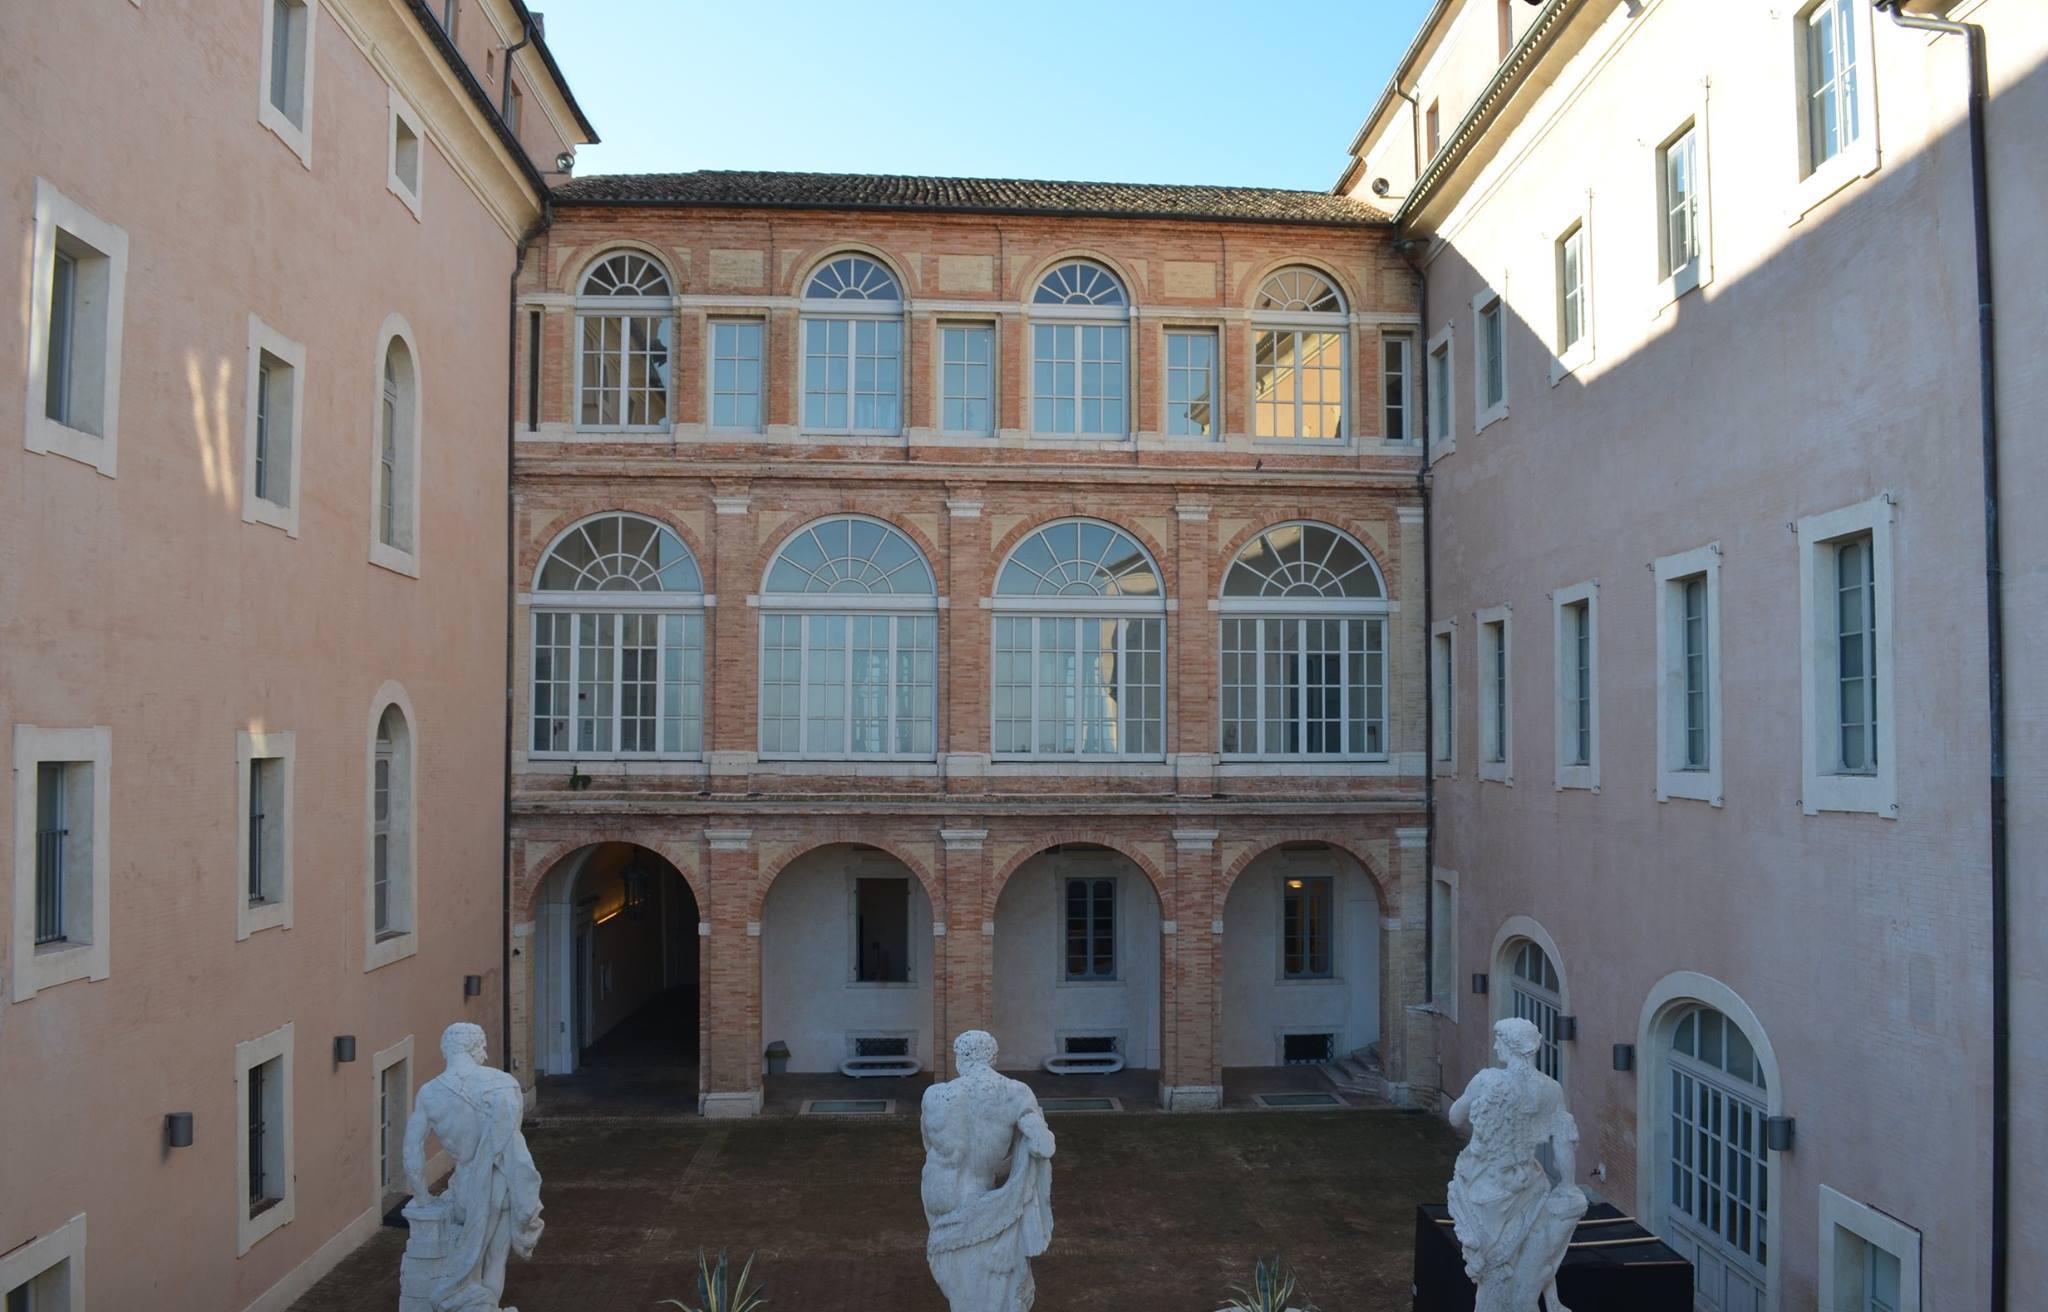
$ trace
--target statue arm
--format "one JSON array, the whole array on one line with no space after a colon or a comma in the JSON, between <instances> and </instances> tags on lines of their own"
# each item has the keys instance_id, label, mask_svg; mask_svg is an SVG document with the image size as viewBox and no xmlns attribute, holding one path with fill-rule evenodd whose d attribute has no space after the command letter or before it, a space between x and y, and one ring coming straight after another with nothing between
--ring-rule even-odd
<instances>
[{"instance_id":1,"label":"statue arm","mask_svg":"<svg viewBox=\"0 0 2048 1312\"><path fill-rule=\"evenodd\" d=\"M429 1121L423 1110L423 1093L417 1099L407 1122L402 1149L402 1161L406 1179L415 1199L423 1201L429 1197L425 1176L425 1147L430 1128Z\"/></svg>"},{"instance_id":2,"label":"statue arm","mask_svg":"<svg viewBox=\"0 0 2048 1312\"><path fill-rule=\"evenodd\" d=\"M1560 1108L1553 1124L1551 1139L1553 1158L1561 1182L1571 1186L1576 1180L1576 1149L1579 1137L1574 1116Z\"/></svg>"},{"instance_id":3,"label":"statue arm","mask_svg":"<svg viewBox=\"0 0 2048 1312\"><path fill-rule=\"evenodd\" d=\"M1055 1154L1055 1141L1041 1110L1034 1101L1025 1110L1017 1122L1018 1131L1024 1136L1033 1157L1049 1158Z\"/></svg>"}]
</instances>

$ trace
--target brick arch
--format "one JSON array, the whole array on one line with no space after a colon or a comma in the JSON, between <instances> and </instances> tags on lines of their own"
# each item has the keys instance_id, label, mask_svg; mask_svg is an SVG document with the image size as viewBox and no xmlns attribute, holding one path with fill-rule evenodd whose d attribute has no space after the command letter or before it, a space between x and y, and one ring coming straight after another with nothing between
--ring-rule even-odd
<instances>
[{"instance_id":1,"label":"brick arch","mask_svg":"<svg viewBox=\"0 0 2048 1312\"><path fill-rule=\"evenodd\" d=\"M1027 847L995 871L984 892L982 920L993 921L999 897L1012 876L1026 863L1056 846L1072 844L1089 844L1105 848L1126 859L1143 872L1150 882L1161 909L1162 919L1172 919L1174 914L1171 890L1163 873L1155 863L1130 848L1124 841L1100 831L1074 831L1068 830L1036 835L1027 840Z\"/></svg>"},{"instance_id":2,"label":"brick arch","mask_svg":"<svg viewBox=\"0 0 2048 1312\"><path fill-rule=\"evenodd\" d=\"M821 520L844 515L863 517L883 523L899 532L922 552L932 574L937 595L946 596L945 576L941 566L944 556L926 534L904 519L899 507L864 504L866 498L857 494L845 494L830 508L788 508L789 518L770 526L774 537L766 544L757 544L757 589L764 580L769 565L784 546L802 529Z\"/></svg>"},{"instance_id":3,"label":"brick arch","mask_svg":"<svg viewBox=\"0 0 2048 1312\"><path fill-rule=\"evenodd\" d=\"M690 551L703 578L706 592L714 592L706 544L690 529L672 517L672 508L642 498L629 496L609 499L602 505L557 513L539 531L521 544L516 574L520 591L531 591L537 581L535 575L543 557L568 529L585 520L611 513L628 513L650 520L675 533Z\"/></svg>"},{"instance_id":4,"label":"brick arch","mask_svg":"<svg viewBox=\"0 0 2048 1312\"><path fill-rule=\"evenodd\" d=\"M1098 248L1082 246L1060 248L1028 265L1026 274L1017 286L1016 295L1027 318L1033 311L1032 297L1038 285L1052 269L1067 262L1080 261L1098 264L1116 276L1123 286L1126 297L1126 309L1135 309L1141 304L1148 290L1132 268Z\"/></svg>"},{"instance_id":5,"label":"brick arch","mask_svg":"<svg viewBox=\"0 0 2048 1312\"><path fill-rule=\"evenodd\" d=\"M1282 269L1295 266L1305 267L1330 279L1345 300L1345 311L1347 315L1360 311L1363 307L1360 289L1348 271L1317 255L1305 252L1298 252L1273 258L1254 266L1241 286L1233 289L1236 303L1249 310L1265 280Z\"/></svg>"},{"instance_id":6,"label":"brick arch","mask_svg":"<svg viewBox=\"0 0 2048 1312\"><path fill-rule=\"evenodd\" d=\"M1387 601L1396 599L1389 544L1382 542L1361 523L1353 520L1308 512L1304 506L1304 513L1255 520L1237 532L1223 544L1214 563L1214 593L1220 598L1224 581L1237 556L1254 537L1271 529L1291 523L1317 524L1340 531L1358 542L1366 551L1378 573Z\"/></svg>"},{"instance_id":7,"label":"brick arch","mask_svg":"<svg viewBox=\"0 0 2048 1312\"><path fill-rule=\"evenodd\" d=\"M1161 577L1162 597L1171 597L1174 574L1173 559L1163 545L1148 532L1119 518L1077 509L1068 512L1046 515L1020 523L991 546L985 562L987 571L983 583L982 596L994 597L997 580L1012 551L1026 538L1053 524L1070 520L1094 520L1114 528L1138 542L1149 554Z\"/></svg>"},{"instance_id":8,"label":"brick arch","mask_svg":"<svg viewBox=\"0 0 2048 1312\"><path fill-rule=\"evenodd\" d=\"M1229 894L1239 877L1251 864L1287 843L1306 842L1318 843L1342 852L1356 861L1374 888L1383 918L1399 915L1400 898L1398 884L1389 880L1378 864L1353 842L1331 837L1323 832L1303 831L1265 835L1256 840L1259 844L1241 855L1223 872L1216 888L1213 916L1221 919Z\"/></svg>"},{"instance_id":9,"label":"brick arch","mask_svg":"<svg viewBox=\"0 0 2048 1312\"><path fill-rule=\"evenodd\" d=\"M850 254L864 256L877 262L897 280L906 304L922 293L901 258L878 246L862 240L837 237L805 246L791 266L797 273L785 288L785 294L801 300L804 286L819 268L841 255Z\"/></svg>"},{"instance_id":10,"label":"brick arch","mask_svg":"<svg viewBox=\"0 0 2048 1312\"><path fill-rule=\"evenodd\" d=\"M943 883L925 862L889 840L852 830L831 830L821 834L808 834L771 865L758 871L749 898L747 920L760 923L767 894L775 881L790 864L823 848L835 846L862 846L881 851L911 871L920 882L932 907L935 922L945 924L946 906Z\"/></svg>"},{"instance_id":11,"label":"brick arch","mask_svg":"<svg viewBox=\"0 0 2048 1312\"><path fill-rule=\"evenodd\" d=\"M660 838L626 826L599 826L576 838L558 841L527 860L518 874L515 892L515 920L531 921L536 913L539 894L547 879L565 858L582 849L609 842L624 843L647 850L667 861L679 874L692 893L701 920L709 907L709 887L697 858L695 841L681 842Z\"/></svg>"}]
</instances>

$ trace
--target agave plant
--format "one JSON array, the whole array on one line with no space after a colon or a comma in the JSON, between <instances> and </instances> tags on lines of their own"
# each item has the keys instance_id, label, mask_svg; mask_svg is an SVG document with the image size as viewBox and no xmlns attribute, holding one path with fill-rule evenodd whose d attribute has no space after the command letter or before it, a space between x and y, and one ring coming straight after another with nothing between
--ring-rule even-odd
<instances>
[{"instance_id":1,"label":"agave plant","mask_svg":"<svg viewBox=\"0 0 2048 1312\"><path fill-rule=\"evenodd\" d=\"M1292 1302L1296 1288L1296 1278L1285 1269L1279 1258L1275 1257L1270 1265L1262 1259L1255 1266L1253 1286L1249 1289L1239 1286L1232 1287L1235 1295L1221 1312L1316 1312L1313 1307L1296 1308Z\"/></svg>"},{"instance_id":2,"label":"agave plant","mask_svg":"<svg viewBox=\"0 0 2048 1312\"><path fill-rule=\"evenodd\" d=\"M728 1254L722 1249L714 1263L700 1250L695 1304L688 1304L676 1299L665 1299L656 1305L680 1309L684 1312L754 1312L767 1304L762 1289L748 1287L754 1254L749 1254L735 1282L730 1271Z\"/></svg>"}]
</instances>

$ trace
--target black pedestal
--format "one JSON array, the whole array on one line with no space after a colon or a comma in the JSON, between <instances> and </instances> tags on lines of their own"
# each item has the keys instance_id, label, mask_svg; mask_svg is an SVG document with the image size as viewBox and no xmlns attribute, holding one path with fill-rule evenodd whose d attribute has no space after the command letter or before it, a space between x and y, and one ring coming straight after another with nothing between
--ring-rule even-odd
<instances>
[{"instance_id":1,"label":"black pedestal","mask_svg":"<svg viewBox=\"0 0 2048 1312\"><path fill-rule=\"evenodd\" d=\"M1692 1264L1637 1222L1610 1204L1595 1204L1581 1220L1558 1275L1559 1295L1573 1312L1693 1312ZM1473 1312L1476 1291L1464 1273L1464 1260L1444 1205L1418 1206L1414 1255L1414 1312Z\"/></svg>"}]
</instances>

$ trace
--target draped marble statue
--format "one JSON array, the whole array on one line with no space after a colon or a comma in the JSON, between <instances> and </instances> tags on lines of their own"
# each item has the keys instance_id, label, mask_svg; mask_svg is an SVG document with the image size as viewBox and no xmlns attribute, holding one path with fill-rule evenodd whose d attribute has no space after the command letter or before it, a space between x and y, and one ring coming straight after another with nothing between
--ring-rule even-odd
<instances>
[{"instance_id":1,"label":"draped marble statue","mask_svg":"<svg viewBox=\"0 0 2048 1312\"><path fill-rule=\"evenodd\" d=\"M1453 1127L1470 1127L1471 1137L1457 1159L1447 1201L1469 1275L1477 1288L1476 1312L1538 1312L1540 1299L1547 1298L1549 1312L1569 1312L1558 1299L1555 1277L1588 1200L1574 1182L1577 1127L1564 1105L1560 1084L1533 1066L1541 1035L1531 1021L1510 1017L1495 1024L1495 1052L1505 1065L1478 1072L1448 1113ZM1537 1154L1546 1143L1551 1148L1559 1182L1554 1184Z\"/></svg>"},{"instance_id":2,"label":"draped marble statue","mask_svg":"<svg viewBox=\"0 0 2048 1312\"><path fill-rule=\"evenodd\" d=\"M404 1210L411 1229L401 1269L401 1312L518 1312L500 1307L509 1251L529 1259L542 1230L539 1175L522 1135L523 1092L513 1075L486 1066L485 1032L475 1024L460 1022L448 1026L440 1042L446 1070L420 1089L403 1138L403 1165L414 1200ZM425 1147L430 1132L455 1161L445 1191L430 1197L425 1180Z\"/></svg>"},{"instance_id":3,"label":"draped marble statue","mask_svg":"<svg viewBox=\"0 0 2048 1312\"><path fill-rule=\"evenodd\" d=\"M922 1175L922 1201L929 1224L928 1264L952 1312L1028 1312L1036 1296L1028 1259L1044 1252L1052 1234L1051 1163L1056 1143L1029 1087L994 1071L997 1043L986 1031L963 1032L954 1043L957 1078L929 1087L921 1103L921 1128L927 1155Z\"/></svg>"}]
</instances>

